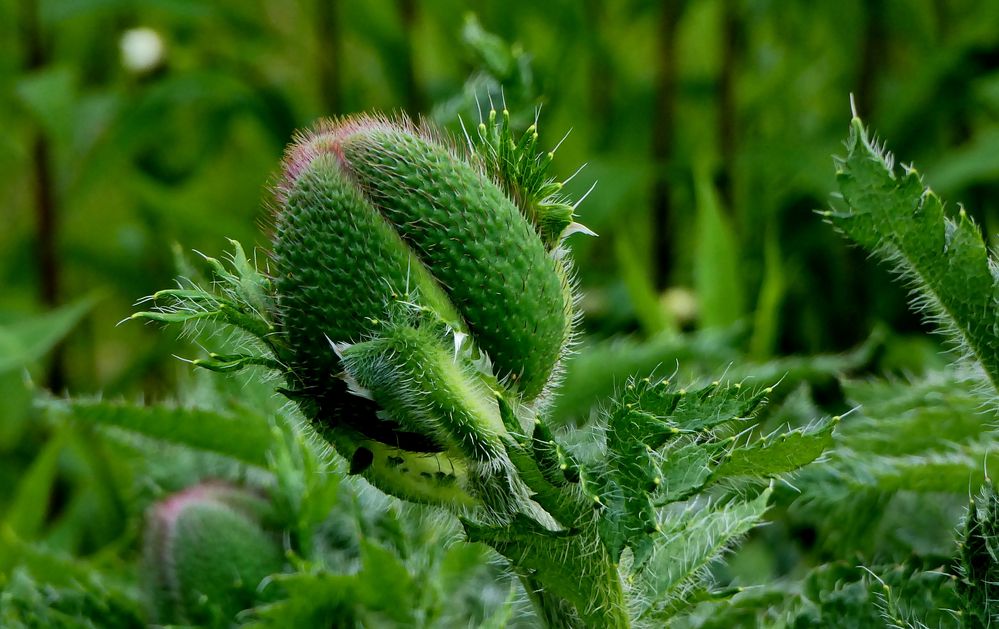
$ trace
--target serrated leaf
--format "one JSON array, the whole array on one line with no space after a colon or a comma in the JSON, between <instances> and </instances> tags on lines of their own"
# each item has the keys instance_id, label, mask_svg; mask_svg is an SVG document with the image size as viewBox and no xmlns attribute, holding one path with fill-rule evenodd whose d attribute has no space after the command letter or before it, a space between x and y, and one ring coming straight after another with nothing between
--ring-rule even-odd
<instances>
[{"instance_id":1,"label":"serrated leaf","mask_svg":"<svg viewBox=\"0 0 999 629\"><path fill-rule=\"evenodd\" d=\"M992 451L994 442L988 420L988 396L974 390L978 384L958 378L955 373L936 373L916 382L876 380L842 382L849 402L858 409L844 417L834 436L835 446L824 464L803 469L794 483L803 490L806 503L820 503L835 508L851 496L864 492L873 497L898 491L962 493L982 482L985 469L999 459Z\"/></svg>"},{"instance_id":2,"label":"serrated leaf","mask_svg":"<svg viewBox=\"0 0 999 629\"><path fill-rule=\"evenodd\" d=\"M234 250L224 255L224 261L200 254L213 276L211 286L199 276L177 278L179 288L160 290L142 302L156 302L154 309L133 313L129 319L152 321L168 324L181 324L196 323L202 320L217 321L242 330L255 337L276 354L274 327L269 319L272 312L272 288L269 280L249 259L239 241L229 240ZM254 361L222 365L211 360L200 366L221 371L234 371L248 364L262 364L275 368L278 363L270 363L266 357Z\"/></svg>"},{"instance_id":3,"label":"serrated leaf","mask_svg":"<svg viewBox=\"0 0 999 629\"><path fill-rule=\"evenodd\" d=\"M653 420L635 424L634 438L656 450L676 435L709 431L729 422L750 418L765 402L767 396L773 391L769 388L757 389L739 384L713 382L707 385L688 389L666 380L656 381L644 379L627 386L622 399L623 406L642 411Z\"/></svg>"},{"instance_id":4,"label":"serrated leaf","mask_svg":"<svg viewBox=\"0 0 999 629\"><path fill-rule=\"evenodd\" d=\"M624 548L631 547L636 557L643 559L651 549L647 539L659 531L657 506L689 498L710 482L726 448L731 446L732 438L721 439L716 433L720 428L752 417L763 404L771 389L759 389L715 381L705 386L687 389L664 380L646 379L628 383L620 400L613 404L606 430L606 458L586 475L593 478L597 496L604 506L600 514L599 531L613 561L618 561ZM826 440L796 437L781 442L785 434L746 449L724 474L767 479L814 459L826 445Z\"/></svg>"},{"instance_id":5,"label":"serrated leaf","mask_svg":"<svg viewBox=\"0 0 999 629\"><path fill-rule=\"evenodd\" d=\"M874 405L861 408L863 415L849 417L846 428L837 440L841 446L855 451L890 456L901 456L926 452L940 451L952 444L974 441L990 429L985 400L979 396L965 392L954 391L919 402L914 394L906 407L895 410Z\"/></svg>"},{"instance_id":6,"label":"serrated leaf","mask_svg":"<svg viewBox=\"0 0 999 629\"><path fill-rule=\"evenodd\" d=\"M828 220L853 240L876 255L905 279L915 290L914 308L926 311L942 331L981 366L994 392L999 392L999 280L996 276L996 264L985 246L980 229L962 209L956 218L948 217L940 199L926 187L914 168L903 168L903 172L897 173L890 155L874 144L862 122L854 117L847 143L847 156L837 162L837 178L846 208L826 213Z\"/></svg>"},{"instance_id":7,"label":"serrated leaf","mask_svg":"<svg viewBox=\"0 0 999 629\"><path fill-rule=\"evenodd\" d=\"M633 579L640 591L638 615L645 619L666 618L682 606L686 596L698 581L704 570L740 537L754 527L766 511L771 489L767 489L754 499L743 502L732 502L716 507L683 512L665 523L661 536L657 538L650 557Z\"/></svg>"},{"instance_id":8,"label":"serrated leaf","mask_svg":"<svg viewBox=\"0 0 999 629\"><path fill-rule=\"evenodd\" d=\"M872 418L879 422L890 421L892 417L918 409L939 408L960 412L975 409L979 415L987 408L988 397L981 392L977 384L950 370L941 372L933 372L918 380L904 379L884 379L880 378L863 380L849 379L842 382L844 395L864 416ZM852 420L843 423L840 434L845 435L851 433L855 424Z\"/></svg>"},{"instance_id":9,"label":"serrated leaf","mask_svg":"<svg viewBox=\"0 0 999 629\"><path fill-rule=\"evenodd\" d=\"M833 446L833 430L839 421L828 421L816 428L796 430L758 441L748 446L733 450L726 459L714 472L712 480L740 476L765 477L794 471L812 462Z\"/></svg>"},{"instance_id":10,"label":"serrated leaf","mask_svg":"<svg viewBox=\"0 0 999 629\"><path fill-rule=\"evenodd\" d=\"M75 583L69 586L57 587L35 581L26 569L18 568L0 587L0 626L12 629L33 629L37 627L53 627L79 629L96 629L105 627L138 628L145 626L136 602L111 591L92 578L86 583Z\"/></svg>"},{"instance_id":11,"label":"serrated leaf","mask_svg":"<svg viewBox=\"0 0 999 629\"><path fill-rule=\"evenodd\" d=\"M127 571L117 562L107 566L54 552L49 548L20 539L10 528L0 528L0 594L0 626L137 627L142 626L138 592ZM27 624L19 625L11 619L17 619ZM10 565L16 566L12 571Z\"/></svg>"},{"instance_id":12,"label":"serrated leaf","mask_svg":"<svg viewBox=\"0 0 999 629\"><path fill-rule=\"evenodd\" d=\"M661 334L642 342L629 339L617 339L584 346L575 357L567 361L565 379L560 393L551 412L554 421L563 423L571 419L588 419L593 407L615 394L621 383L637 374L662 373L662 367L678 363L682 371L677 377L706 375L727 370L728 380L735 382L746 380L761 383L781 381L781 391L793 391L800 382L824 382L868 364L883 342L883 333L876 330L862 346L844 354L781 357L759 363L741 360L733 348L739 343L739 329L707 330L688 335Z\"/></svg>"},{"instance_id":13,"label":"serrated leaf","mask_svg":"<svg viewBox=\"0 0 999 629\"><path fill-rule=\"evenodd\" d=\"M711 477L715 457L721 446L711 447L706 444L694 443L668 450L665 454L661 469L661 497L657 502L661 504L684 500L705 485Z\"/></svg>"},{"instance_id":14,"label":"serrated leaf","mask_svg":"<svg viewBox=\"0 0 999 629\"><path fill-rule=\"evenodd\" d=\"M644 341L624 338L586 344L566 362L565 380L550 415L556 423L564 423L572 419L587 419L591 409L605 399L614 395L621 383L637 374L651 374L661 366L677 362L685 366L698 361L722 365L737 357L730 347L735 343L734 334L713 330L680 337L672 333L662 333Z\"/></svg>"}]
</instances>

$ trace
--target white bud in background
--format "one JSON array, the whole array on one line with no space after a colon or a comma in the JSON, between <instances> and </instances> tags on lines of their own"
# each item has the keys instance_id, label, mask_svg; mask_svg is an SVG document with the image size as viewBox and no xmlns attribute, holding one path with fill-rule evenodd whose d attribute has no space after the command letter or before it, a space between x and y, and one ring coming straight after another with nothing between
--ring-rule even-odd
<instances>
[{"instance_id":1,"label":"white bud in background","mask_svg":"<svg viewBox=\"0 0 999 629\"><path fill-rule=\"evenodd\" d=\"M122 63L125 68L136 73L144 73L156 68L163 60L165 49L163 41L159 33L152 28L144 27L139 27L127 30L123 33L119 43L121 53Z\"/></svg>"}]
</instances>

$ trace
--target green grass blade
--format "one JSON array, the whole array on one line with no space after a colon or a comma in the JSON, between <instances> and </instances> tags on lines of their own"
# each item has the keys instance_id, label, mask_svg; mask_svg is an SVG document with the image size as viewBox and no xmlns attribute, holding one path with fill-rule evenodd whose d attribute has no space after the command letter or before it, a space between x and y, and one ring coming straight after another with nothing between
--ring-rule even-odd
<instances>
[{"instance_id":1,"label":"green grass blade","mask_svg":"<svg viewBox=\"0 0 999 629\"><path fill-rule=\"evenodd\" d=\"M701 327L724 327L734 323L744 316L743 282L740 276L741 264L738 241L729 217L724 212L716 191L705 168L699 168L695 175L695 188L697 200L697 249L694 262L694 275Z\"/></svg>"}]
</instances>

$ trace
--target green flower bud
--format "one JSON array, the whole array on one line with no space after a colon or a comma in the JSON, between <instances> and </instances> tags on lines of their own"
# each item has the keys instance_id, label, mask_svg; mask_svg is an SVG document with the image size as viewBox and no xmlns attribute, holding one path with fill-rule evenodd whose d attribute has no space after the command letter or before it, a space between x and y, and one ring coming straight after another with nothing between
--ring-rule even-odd
<instances>
[{"instance_id":1,"label":"green flower bud","mask_svg":"<svg viewBox=\"0 0 999 629\"><path fill-rule=\"evenodd\" d=\"M220 483L203 483L170 496L154 505L147 516L144 544L143 569L152 621L158 624L200 624L212 626L229 623L238 612L255 604L257 586L266 576L282 570L283 554L280 542L260 525L269 508L268 503L259 496L248 491Z\"/></svg>"},{"instance_id":2,"label":"green flower bud","mask_svg":"<svg viewBox=\"0 0 999 629\"><path fill-rule=\"evenodd\" d=\"M289 147L277 191L278 210L273 244L274 284L278 309L277 323L293 377L291 387L324 434L351 460L354 471L369 470L386 490L410 499L454 502L454 489L481 482L480 471L502 469L505 455L499 435L505 430L494 401L498 390L522 405L535 405L550 387L571 335L572 297L566 264L559 245L541 237L534 209L520 207L511 198L501 173L488 173L489 161L464 155L412 124L365 116L321 124ZM388 469L420 470L429 483L392 488ZM468 481L469 465L477 479Z\"/></svg>"},{"instance_id":3,"label":"green flower bud","mask_svg":"<svg viewBox=\"0 0 999 629\"><path fill-rule=\"evenodd\" d=\"M299 139L288 152L278 194L280 205L274 250L278 267L277 284L287 334L304 367L320 372L335 371L335 359L326 350L325 337L336 342L357 342L372 330L372 322L385 317L386 304L407 292L419 291L421 302L458 329L467 329L479 347L488 354L498 377L516 388L527 401L539 396L548 381L568 339L571 320L563 266L548 251L529 221L493 182L449 148L404 125L363 117L325 125Z\"/></svg>"}]
</instances>

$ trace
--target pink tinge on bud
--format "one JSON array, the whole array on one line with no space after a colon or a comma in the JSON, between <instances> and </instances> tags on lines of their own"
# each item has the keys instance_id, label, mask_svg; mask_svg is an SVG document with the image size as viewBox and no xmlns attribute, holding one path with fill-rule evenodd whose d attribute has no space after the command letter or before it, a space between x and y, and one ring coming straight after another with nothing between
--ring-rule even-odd
<instances>
[{"instance_id":1,"label":"pink tinge on bud","mask_svg":"<svg viewBox=\"0 0 999 629\"><path fill-rule=\"evenodd\" d=\"M144 534L143 573L151 618L155 624L217 625L218 618L231 618L254 603L256 585L266 576L281 570L284 560L280 541L264 526L271 507L265 496L251 488L243 488L220 481L207 481L173 494L156 503L149 512Z\"/></svg>"},{"instance_id":2,"label":"pink tinge on bud","mask_svg":"<svg viewBox=\"0 0 999 629\"><path fill-rule=\"evenodd\" d=\"M216 486L210 484L193 486L170 496L155 506L155 517L158 522L169 525L175 522L189 504L203 500L209 500L214 497Z\"/></svg>"},{"instance_id":3,"label":"pink tinge on bud","mask_svg":"<svg viewBox=\"0 0 999 629\"><path fill-rule=\"evenodd\" d=\"M334 155L342 165L345 161L341 146L344 141L356 134L376 129L388 129L393 125L386 119L372 116L362 115L321 121L310 130L299 134L286 151L283 161L281 178L275 190L278 201L283 203L301 175L318 156L325 155Z\"/></svg>"},{"instance_id":4,"label":"pink tinge on bud","mask_svg":"<svg viewBox=\"0 0 999 629\"><path fill-rule=\"evenodd\" d=\"M201 484L192 486L170 496L155 505L154 510L154 518L157 523L168 527L173 525L186 508L192 504L205 501L228 503L227 497L239 494L241 490L221 481L207 481Z\"/></svg>"}]
</instances>

